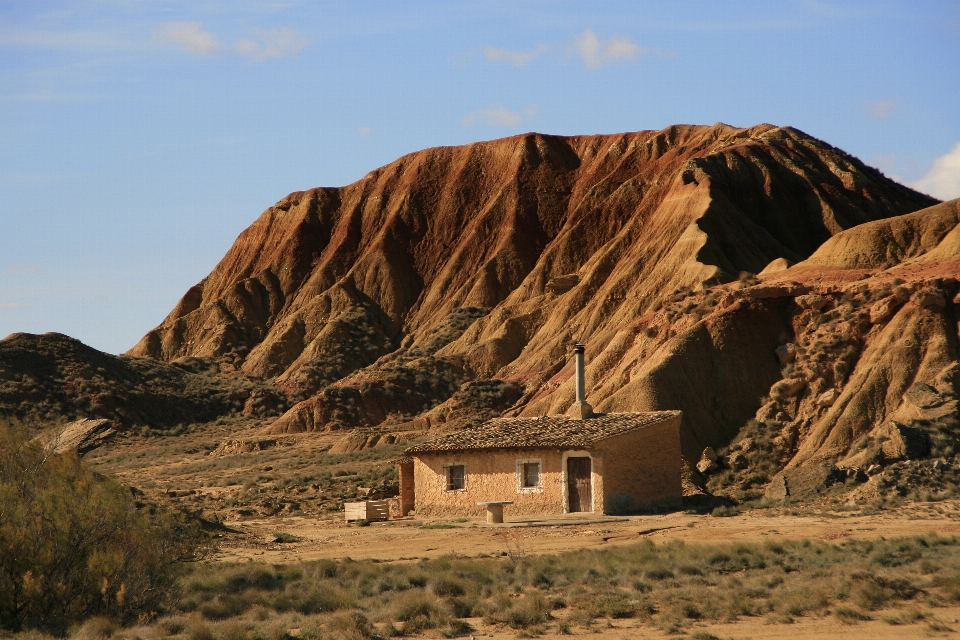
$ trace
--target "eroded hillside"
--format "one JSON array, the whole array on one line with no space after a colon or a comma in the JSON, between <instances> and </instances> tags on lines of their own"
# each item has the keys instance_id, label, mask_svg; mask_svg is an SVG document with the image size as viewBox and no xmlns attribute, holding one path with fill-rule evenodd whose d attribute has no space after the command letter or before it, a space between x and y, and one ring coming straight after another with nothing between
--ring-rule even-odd
<instances>
[{"instance_id":1,"label":"eroded hillside","mask_svg":"<svg viewBox=\"0 0 960 640\"><path fill-rule=\"evenodd\" d=\"M382 425L455 426L501 411L556 411L565 408L556 390L569 375L566 352L574 340L586 341L592 354L608 353L622 331L659 306L665 294L735 280L742 271L758 272L774 259L803 260L834 234L859 224L914 211L936 202L893 182L843 152L793 129L763 125L743 130L720 124L603 136L559 137L534 134L463 146L431 149L406 156L349 186L294 193L270 209L245 231L211 275L190 290L160 326L146 335L130 353L162 359L230 354L247 375L269 378L300 402L268 429L275 433ZM733 434L780 373L775 362L750 369L746 381L729 379L729 397L710 410L710 423L688 428L689 450ZM740 316L725 316L689 346L693 364L720 335L735 343L738 325L749 328L742 358L760 363L790 327L784 311L746 308ZM609 368L615 364L604 355L593 367ZM608 406L629 408L622 398Z\"/></svg>"}]
</instances>

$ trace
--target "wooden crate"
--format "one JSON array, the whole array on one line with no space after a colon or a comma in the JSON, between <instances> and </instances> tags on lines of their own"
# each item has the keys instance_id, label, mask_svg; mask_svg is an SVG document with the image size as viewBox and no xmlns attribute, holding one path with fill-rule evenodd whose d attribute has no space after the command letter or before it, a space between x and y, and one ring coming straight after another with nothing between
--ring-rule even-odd
<instances>
[{"instance_id":1,"label":"wooden crate","mask_svg":"<svg viewBox=\"0 0 960 640\"><path fill-rule=\"evenodd\" d=\"M389 500L373 500L371 501L344 503L345 519L348 522L360 520L365 520L369 522L378 521L385 521L389 519Z\"/></svg>"}]
</instances>

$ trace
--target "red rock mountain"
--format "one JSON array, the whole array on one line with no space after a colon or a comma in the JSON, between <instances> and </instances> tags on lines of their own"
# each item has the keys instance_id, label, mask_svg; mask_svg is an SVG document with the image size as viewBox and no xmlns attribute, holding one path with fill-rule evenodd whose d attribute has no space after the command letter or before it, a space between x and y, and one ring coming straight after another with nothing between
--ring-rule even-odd
<instances>
[{"instance_id":1,"label":"red rock mountain","mask_svg":"<svg viewBox=\"0 0 960 640\"><path fill-rule=\"evenodd\" d=\"M600 410L684 408L686 455L695 459L704 446L726 444L755 412L783 373L774 351L795 337L793 296L743 297L750 281L741 272L758 273L773 262L824 265L840 259L881 267L902 263L923 248L940 252L939 221L875 223L934 205L936 201L896 183L848 154L795 129L761 125L743 130L720 124L611 135L565 137L530 134L464 146L434 148L407 155L348 186L293 193L263 213L239 238L211 274L187 293L161 325L147 334L129 353L164 360L230 354L239 370L251 376L268 378L300 402L268 428L275 433L395 424L417 419L419 425L462 424L481 415L564 412L572 397L568 349L576 339L588 344L589 400Z\"/></svg>"}]
</instances>

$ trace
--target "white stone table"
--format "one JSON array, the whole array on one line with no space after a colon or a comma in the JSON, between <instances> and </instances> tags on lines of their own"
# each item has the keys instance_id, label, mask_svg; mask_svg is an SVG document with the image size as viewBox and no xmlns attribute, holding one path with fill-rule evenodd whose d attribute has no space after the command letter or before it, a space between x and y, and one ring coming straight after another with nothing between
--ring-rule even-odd
<instances>
[{"instance_id":1,"label":"white stone table","mask_svg":"<svg viewBox=\"0 0 960 640\"><path fill-rule=\"evenodd\" d=\"M486 523L503 523L503 509L504 505L513 504L513 501L487 501L485 502L477 502L478 506L485 506L487 509Z\"/></svg>"}]
</instances>

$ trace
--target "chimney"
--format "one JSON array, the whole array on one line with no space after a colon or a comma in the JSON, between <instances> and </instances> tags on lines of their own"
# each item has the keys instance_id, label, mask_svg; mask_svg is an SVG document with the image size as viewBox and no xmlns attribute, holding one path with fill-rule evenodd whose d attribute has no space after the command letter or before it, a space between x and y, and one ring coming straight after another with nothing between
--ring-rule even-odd
<instances>
[{"instance_id":1,"label":"chimney","mask_svg":"<svg viewBox=\"0 0 960 640\"><path fill-rule=\"evenodd\" d=\"M576 343L574 347L576 378L576 401L568 413L572 413L573 417L581 419L590 418L593 414L593 408L585 401L584 344Z\"/></svg>"}]
</instances>

